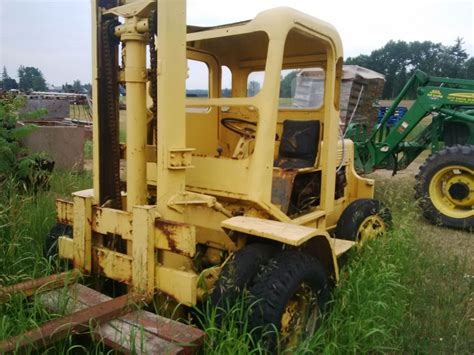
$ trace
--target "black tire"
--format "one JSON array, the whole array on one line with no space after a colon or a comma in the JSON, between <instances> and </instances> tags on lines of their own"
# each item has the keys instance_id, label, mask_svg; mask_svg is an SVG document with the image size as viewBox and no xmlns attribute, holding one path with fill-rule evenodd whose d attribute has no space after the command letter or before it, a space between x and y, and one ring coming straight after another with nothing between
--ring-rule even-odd
<instances>
[{"instance_id":1,"label":"black tire","mask_svg":"<svg viewBox=\"0 0 474 355\"><path fill-rule=\"evenodd\" d=\"M243 290L251 285L254 278L258 273L263 264L264 266L279 249L275 245L260 243L253 243L246 246L234 253L231 259L223 268L210 296L211 302L214 306L226 306L231 307L241 294Z\"/></svg>"},{"instance_id":2,"label":"black tire","mask_svg":"<svg viewBox=\"0 0 474 355\"><path fill-rule=\"evenodd\" d=\"M323 265L314 257L299 251L283 251L270 260L266 267L256 278L253 286L249 289L252 303L251 307L250 324L263 339L269 351L274 351L277 345L277 335L275 331L282 332L282 316L291 299L295 298L297 292L303 284L310 288L312 292L317 295L314 305L317 309L311 308L307 311L316 311L318 316L313 331L317 329L321 320L320 314L324 311L331 296L327 275ZM282 347L285 347L285 340L281 335Z\"/></svg>"},{"instance_id":3,"label":"black tire","mask_svg":"<svg viewBox=\"0 0 474 355\"><path fill-rule=\"evenodd\" d=\"M58 238L61 236L67 236L72 238L73 232L72 226L64 224L58 223L51 229L45 240L43 253L45 257L52 257L57 256L58 252L59 252L58 247Z\"/></svg>"},{"instance_id":4,"label":"black tire","mask_svg":"<svg viewBox=\"0 0 474 355\"><path fill-rule=\"evenodd\" d=\"M430 185L437 173L451 166L460 166L470 170L474 170L474 145L455 145L443 149L429 156L419 169L419 173L416 175L415 196L423 212L423 216L429 220L433 224L440 224L449 227L459 229L474 229L474 212L472 206L462 206L458 208L461 210L465 209L467 215L471 211L471 216L458 218L444 214L435 205L432 200L433 196L430 196ZM468 184L464 184L468 194L472 198L474 187Z\"/></svg>"},{"instance_id":5,"label":"black tire","mask_svg":"<svg viewBox=\"0 0 474 355\"><path fill-rule=\"evenodd\" d=\"M358 242L360 239L359 230L363 222L370 216L378 216L384 224L384 229L386 230L390 228L392 224L392 217L390 211L380 201L373 199L358 199L349 204L340 216L334 233L337 238Z\"/></svg>"}]
</instances>

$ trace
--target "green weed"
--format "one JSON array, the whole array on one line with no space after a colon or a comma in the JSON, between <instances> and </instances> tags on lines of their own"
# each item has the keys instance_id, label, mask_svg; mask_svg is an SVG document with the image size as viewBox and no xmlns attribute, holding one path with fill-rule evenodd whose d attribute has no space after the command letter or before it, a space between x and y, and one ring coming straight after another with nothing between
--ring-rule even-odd
<instances>
[{"instance_id":1,"label":"green weed","mask_svg":"<svg viewBox=\"0 0 474 355\"><path fill-rule=\"evenodd\" d=\"M413 180L401 179L378 184L377 195L392 211L394 226L388 235L367 245L359 252L354 252L342 271L329 311L325 315L321 326L314 336L304 340L299 346L286 352L300 354L392 353L396 354L415 353L423 354L440 353L469 354L474 347L473 324L472 302L474 286L474 267L471 256L473 249L472 235L431 226L422 219L413 199ZM4 181L0 189L0 286L12 284L22 280L47 275L56 267L51 260L45 259L42 254L44 238L55 222L54 201L57 197L68 197L71 192L91 187L91 175L55 172L50 180L51 190L31 195L17 195L14 188ZM248 308L240 301L218 321L217 310L208 303L195 311L194 323L206 330L207 334L203 350L207 354L257 354L265 352L247 323ZM35 298L27 303L23 296L15 296L6 304L0 305L0 340L33 328L56 315L49 314ZM64 341L44 351L48 353L74 353L79 352L104 353L108 350L101 343L91 344L71 336Z\"/></svg>"}]
</instances>

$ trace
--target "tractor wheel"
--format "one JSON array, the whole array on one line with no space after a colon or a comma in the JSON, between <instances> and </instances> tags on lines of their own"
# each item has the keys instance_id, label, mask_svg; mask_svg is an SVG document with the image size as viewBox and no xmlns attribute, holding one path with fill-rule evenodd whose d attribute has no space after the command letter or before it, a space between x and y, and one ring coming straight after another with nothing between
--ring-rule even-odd
<instances>
[{"instance_id":1,"label":"tractor wheel","mask_svg":"<svg viewBox=\"0 0 474 355\"><path fill-rule=\"evenodd\" d=\"M281 348L288 348L297 344L304 338L312 335L317 329L320 323L322 314L330 297L330 289L326 272L322 264L314 257L303 252L294 250L280 252L273 258L256 278L253 285L249 290L252 302L251 307L250 323L260 334L268 350L273 351L277 346L277 339Z\"/></svg>"},{"instance_id":2,"label":"tractor wheel","mask_svg":"<svg viewBox=\"0 0 474 355\"><path fill-rule=\"evenodd\" d=\"M380 201L373 199L360 199L354 201L348 205L339 218L335 231L335 235L337 238L354 241L361 246L369 240L373 239L383 234L390 228L392 221L391 213Z\"/></svg>"},{"instance_id":3,"label":"tractor wheel","mask_svg":"<svg viewBox=\"0 0 474 355\"><path fill-rule=\"evenodd\" d=\"M44 248L43 253L45 257L57 256L59 251L58 248L58 238L61 236L67 236L72 238L73 233L72 226L64 224L58 223L51 229L45 240Z\"/></svg>"},{"instance_id":4,"label":"tractor wheel","mask_svg":"<svg viewBox=\"0 0 474 355\"><path fill-rule=\"evenodd\" d=\"M241 294L244 289L249 287L262 266L266 264L271 257L279 250L275 245L260 243L253 243L246 246L234 253L231 259L223 268L210 296L211 302L214 306L224 306L231 307Z\"/></svg>"},{"instance_id":5,"label":"tractor wheel","mask_svg":"<svg viewBox=\"0 0 474 355\"><path fill-rule=\"evenodd\" d=\"M416 178L415 195L423 212L423 214L432 224L441 224L449 227L461 229L474 229L474 145L456 145L439 151L433 154L423 163Z\"/></svg>"}]
</instances>

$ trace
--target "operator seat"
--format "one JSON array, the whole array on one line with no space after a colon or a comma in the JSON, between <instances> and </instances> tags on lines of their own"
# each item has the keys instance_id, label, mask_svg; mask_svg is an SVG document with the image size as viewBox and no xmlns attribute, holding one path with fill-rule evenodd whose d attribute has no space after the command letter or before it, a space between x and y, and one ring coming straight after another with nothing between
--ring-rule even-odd
<instances>
[{"instance_id":1,"label":"operator seat","mask_svg":"<svg viewBox=\"0 0 474 355\"><path fill-rule=\"evenodd\" d=\"M320 122L316 120L297 121L295 120L285 120L283 123L283 130L277 158L274 162L274 167L285 169L299 169L303 168L314 167L319 145L320 129Z\"/></svg>"}]
</instances>

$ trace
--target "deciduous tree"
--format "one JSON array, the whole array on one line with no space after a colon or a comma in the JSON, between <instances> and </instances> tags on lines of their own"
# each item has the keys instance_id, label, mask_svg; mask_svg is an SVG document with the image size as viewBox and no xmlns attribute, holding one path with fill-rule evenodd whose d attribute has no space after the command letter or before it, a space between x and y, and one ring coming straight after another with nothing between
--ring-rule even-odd
<instances>
[{"instance_id":1,"label":"deciduous tree","mask_svg":"<svg viewBox=\"0 0 474 355\"><path fill-rule=\"evenodd\" d=\"M39 69L34 67L30 67L20 66L18 70L19 86L20 90L25 91L33 90L36 91L46 91L47 89L46 82L42 73Z\"/></svg>"}]
</instances>

